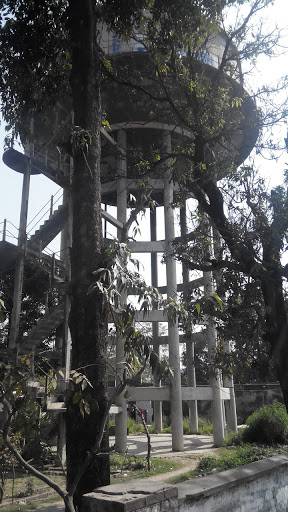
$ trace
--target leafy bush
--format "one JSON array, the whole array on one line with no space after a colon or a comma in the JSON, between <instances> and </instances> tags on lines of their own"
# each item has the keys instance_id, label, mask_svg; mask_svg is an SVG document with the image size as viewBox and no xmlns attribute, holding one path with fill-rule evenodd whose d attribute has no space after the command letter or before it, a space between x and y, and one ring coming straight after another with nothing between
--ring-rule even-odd
<instances>
[{"instance_id":1,"label":"leafy bush","mask_svg":"<svg viewBox=\"0 0 288 512\"><path fill-rule=\"evenodd\" d=\"M250 415L246 421L247 428L243 431L243 442L256 443L269 445L278 444L276 443L283 444L287 442L288 426L288 416L284 405L276 400L271 405L262 407L257 410L251 415Z\"/></svg>"},{"instance_id":2,"label":"leafy bush","mask_svg":"<svg viewBox=\"0 0 288 512\"><path fill-rule=\"evenodd\" d=\"M129 430L129 433L133 434L138 433L144 433L144 428L142 424L143 423L136 423L135 420L130 417L128 417L127 420L127 426Z\"/></svg>"},{"instance_id":3,"label":"leafy bush","mask_svg":"<svg viewBox=\"0 0 288 512\"><path fill-rule=\"evenodd\" d=\"M230 431L228 431L225 437L225 446L238 446L242 444L243 442L243 433L244 429L242 428L243 429L239 429L238 432Z\"/></svg>"}]
</instances>

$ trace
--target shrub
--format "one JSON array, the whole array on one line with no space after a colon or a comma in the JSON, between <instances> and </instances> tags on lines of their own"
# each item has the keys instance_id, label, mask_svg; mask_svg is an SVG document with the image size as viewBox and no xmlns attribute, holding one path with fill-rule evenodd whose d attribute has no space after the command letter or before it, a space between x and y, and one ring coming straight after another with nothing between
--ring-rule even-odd
<instances>
[{"instance_id":1,"label":"shrub","mask_svg":"<svg viewBox=\"0 0 288 512\"><path fill-rule=\"evenodd\" d=\"M127 420L127 426L129 430L129 433L133 434L140 433L144 433L144 428L142 424L143 423L136 423L136 421L130 417L128 417Z\"/></svg>"},{"instance_id":2,"label":"shrub","mask_svg":"<svg viewBox=\"0 0 288 512\"><path fill-rule=\"evenodd\" d=\"M239 429L238 432L230 431L228 429L228 431L225 437L225 446L238 446L242 444L243 442L243 429Z\"/></svg>"},{"instance_id":3,"label":"shrub","mask_svg":"<svg viewBox=\"0 0 288 512\"><path fill-rule=\"evenodd\" d=\"M283 444L287 441L288 425L288 416L284 405L276 400L271 405L262 407L257 410L251 415L250 415L246 421L247 428L243 431L243 442L256 443L269 445L278 444L276 443Z\"/></svg>"}]
</instances>

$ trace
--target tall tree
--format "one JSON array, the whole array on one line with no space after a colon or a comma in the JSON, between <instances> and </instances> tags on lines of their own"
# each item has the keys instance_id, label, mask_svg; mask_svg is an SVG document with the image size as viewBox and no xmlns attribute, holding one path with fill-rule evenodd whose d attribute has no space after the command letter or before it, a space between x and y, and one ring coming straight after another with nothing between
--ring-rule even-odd
<instances>
[{"instance_id":1,"label":"tall tree","mask_svg":"<svg viewBox=\"0 0 288 512\"><path fill-rule=\"evenodd\" d=\"M74 124L80 128L89 147L87 157L83 155L83 151L74 151L74 164L72 190L73 218L73 244L71 254L71 309L69 321L72 339L72 368L84 371L93 387L89 414L81 413L71 398L67 413L67 469L68 485L73 481L78 470L99 431L102 418L106 411L108 398L107 391L107 345L108 311L106 298L99 292L87 293L93 278L93 271L106 266L103 255L101 210L100 133L102 115L100 95L101 69L100 62L102 54L97 36L97 26L98 16L95 5L89 0L85 0L80 3L76 0L69 0L69 23L72 57L71 87L74 111ZM78 485L74 501L79 505L83 494L98 486L110 483L108 430L106 430L101 450L107 455L97 455L90 464Z\"/></svg>"}]
</instances>

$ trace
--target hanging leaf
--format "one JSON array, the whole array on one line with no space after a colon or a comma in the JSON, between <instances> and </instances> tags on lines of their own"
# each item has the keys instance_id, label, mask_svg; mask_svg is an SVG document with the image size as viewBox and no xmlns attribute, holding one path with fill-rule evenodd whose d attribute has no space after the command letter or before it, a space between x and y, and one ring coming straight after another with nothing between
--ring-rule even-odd
<instances>
[{"instance_id":1,"label":"hanging leaf","mask_svg":"<svg viewBox=\"0 0 288 512\"><path fill-rule=\"evenodd\" d=\"M81 398L81 392L79 391L80 392L76 392L73 397L72 402L74 404L78 404L80 402Z\"/></svg>"},{"instance_id":2,"label":"hanging leaf","mask_svg":"<svg viewBox=\"0 0 288 512\"><path fill-rule=\"evenodd\" d=\"M217 302L219 306L220 310L222 310L223 306L223 302L220 298L217 293L215 293L212 295L213 297Z\"/></svg>"}]
</instances>

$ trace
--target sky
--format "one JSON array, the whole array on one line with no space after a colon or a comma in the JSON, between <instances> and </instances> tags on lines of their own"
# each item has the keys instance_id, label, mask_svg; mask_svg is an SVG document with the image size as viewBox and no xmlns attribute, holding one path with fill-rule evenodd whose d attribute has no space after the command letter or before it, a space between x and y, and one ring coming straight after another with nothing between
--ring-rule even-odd
<instances>
[{"instance_id":1,"label":"sky","mask_svg":"<svg viewBox=\"0 0 288 512\"><path fill-rule=\"evenodd\" d=\"M22 175L15 172L6 167L0 158L0 234L4 224L1 224L5 218L9 221L8 228L11 234L15 236L19 221L22 186ZM262 57L258 61L257 66L253 73L253 80L251 76L249 86L255 87L255 84L259 84L269 82L277 83L278 78L282 75L288 72L288 54L283 54L276 58L271 59ZM60 187L41 175L31 177L30 195L28 217L28 223L50 199L51 195L57 193ZM264 21L270 27L277 23L279 27L283 29L283 35L282 44L288 48L288 28L288 0L275 0L274 6L266 10ZM278 160L274 161L261 158L257 158L257 164L260 169L262 174L270 180L271 186L276 186L282 182L282 172L285 167L285 162L288 161L288 155L284 152L277 154ZM286 138L287 126L283 124L276 129L274 136L282 141ZM5 132L4 123L2 122L0 128L0 157L3 153L2 149ZM49 208L48 206L42 210L42 214ZM34 222L29 225L32 227Z\"/></svg>"}]
</instances>

